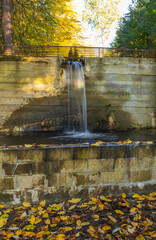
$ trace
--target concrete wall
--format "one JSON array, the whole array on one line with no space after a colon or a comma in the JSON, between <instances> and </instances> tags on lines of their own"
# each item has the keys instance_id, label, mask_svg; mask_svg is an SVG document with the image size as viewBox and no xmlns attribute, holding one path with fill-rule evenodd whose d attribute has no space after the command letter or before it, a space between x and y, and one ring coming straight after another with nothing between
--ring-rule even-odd
<instances>
[{"instance_id":1,"label":"concrete wall","mask_svg":"<svg viewBox=\"0 0 156 240\"><path fill-rule=\"evenodd\" d=\"M126 129L124 128L143 127L156 127L156 123L155 119L156 115L156 64L155 60L151 59L123 58L101 58L103 59L95 58L96 59L87 58L85 61L85 73L87 82L87 86L86 88L87 92L88 112L88 119L90 119L90 122L95 120L94 129L98 128L102 129L109 128L119 128Z\"/></svg>"},{"instance_id":2,"label":"concrete wall","mask_svg":"<svg viewBox=\"0 0 156 240\"><path fill-rule=\"evenodd\" d=\"M118 128L123 129L137 127L156 127L156 64L154 59L117 58L86 58L84 68L86 83L88 116L88 123L89 129L97 130L114 129ZM59 59L55 57L49 58L18 58L0 57L0 131L15 132L27 130L43 131L53 131L62 130L67 124L67 109L68 103L66 82L64 78L64 70L60 68L60 64ZM78 116L73 116L75 122Z\"/></svg>"},{"instance_id":3,"label":"concrete wall","mask_svg":"<svg viewBox=\"0 0 156 240\"><path fill-rule=\"evenodd\" d=\"M135 192L142 194L150 193L156 189L156 144L152 144L150 145L113 146L93 147L88 147L44 148L30 149L26 148L2 149L0 151L0 201L7 203L19 203L26 201L36 202L45 199L49 202L56 201L61 201L73 197L86 197L87 195L104 194L104 195L113 194L118 195L124 192L127 194L131 194Z\"/></svg>"}]
</instances>

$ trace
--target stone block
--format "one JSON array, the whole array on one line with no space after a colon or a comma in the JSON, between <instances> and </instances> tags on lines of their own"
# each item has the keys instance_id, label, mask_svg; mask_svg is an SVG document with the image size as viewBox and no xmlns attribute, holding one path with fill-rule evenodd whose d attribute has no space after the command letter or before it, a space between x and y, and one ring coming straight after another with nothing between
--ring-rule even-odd
<instances>
[{"instance_id":1,"label":"stone block","mask_svg":"<svg viewBox=\"0 0 156 240\"><path fill-rule=\"evenodd\" d=\"M45 149L44 161L52 161L65 160L69 160L73 159L73 149L71 148L57 148L55 149Z\"/></svg>"},{"instance_id":2,"label":"stone block","mask_svg":"<svg viewBox=\"0 0 156 240\"><path fill-rule=\"evenodd\" d=\"M3 163L2 167L5 173L5 175L30 175L32 174L32 163L28 162L29 163L21 163L13 164L7 163Z\"/></svg>"},{"instance_id":3,"label":"stone block","mask_svg":"<svg viewBox=\"0 0 156 240\"><path fill-rule=\"evenodd\" d=\"M99 159L100 157L100 150L102 150L98 147L83 147L81 148L74 148L73 151L74 151L73 154L73 159Z\"/></svg>"},{"instance_id":4,"label":"stone block","mask_svg":"<svg viewBox=\"0 0 156 240\"><path fill-rule=\"evenodd\" d=\"M6 162L4 163L9 162L16 162L17 160L17 151L16 150L12 150L8 149L10 150L0 150L0 162Z\"/></svg>"},{"instance_id":5,"label":"stone block","mask_svg":"<svg viewBox=\"0 0 156 240\"><path fill-rule=\"evenodd\" d=\"M126 163L127 163L125 158L118 158L114 160L114 167L115 171L125 171L126 169Z\"/></svg>"},{"instance_id":6,"label":"stone block","mask_svg":"<svg viewBox=\"0 0 156 240\"><path fill-rule=\"evenodd\" d=\"M44 154L44 149L22 149L20 150L21 149L17 150L17 154L18 160L26 161L29 160L36 162L43 162Z\"/></svg>"},{"instance_id":7,"label":"stone block","mask_svg":"<svg viewBox=\"0 0 156 240\"><path fill-rule=\"evenodd\" d=\"M87 160L74 160L74 172L78 173L79 172L87 172Z\"/></svg>"},{"instance_id":8,"label":"stone block","mask_svg":"<svg viewBox=\"0 0 156 240\"><path fill-rule=\"evenodd\" d=\"M152 176L152 171L150 170L139 170L137 171L130 171L129 174L129 182L139 182L150 181Z\"/></svg>"},{"instance_id":9,"label":"stone block","mask_svg":"<svg viewBox=\"0 0 156 240\"><path fill-rule=\"evenodd\" d=\"M139 170L140 166L140 158L138 157L133 158L135 157L129 159L129 171L135 171Z\"/></svg>"},{"instance_id":10,"label":"stone block","mask_svg":"<svg viewBox=\"0 0 156 240\"><path fill-rule=\"evenodd\" d=\"M99 159L88 159L88 171L91 172L100 172L101 170L101 160Z\"/></svg>"},{"instance_id":11,"label":"stone block","mask_svg":"<svg viewBox=\"0 0 156 240\"><path fill-rule=\"evenodd\" d=\"M59 185L59 175L61 174L57 173L53 173L47 176L46 177L48 181L48 187L58 187Z\"/></svg>"},{"instance_id":12,"label":"stone block","mask_svg":"<svg viewBox=\"0 0 156 240\"><path fill-rule=\"evenodd\" d=\"M0 177L0 191L2 191L14 189L14 184L13 177Z\"/></svg>"},{"instance_id":13,"label":"stone block","mask_svg":"<svg viewBox=\"0 0 156 240\"><path fill-rule=\"evenodd\" d=\"M73 173L75 169L74 168L74 160L63 160L61 161L60 162L60 173Z\"/></svg>"},{"instance_id":14,"label":"stone block","mask_svg":"<svg viewBox=\"0 0 156 240\"><path fill-rule=\"evenodd\" d=\"M44 185L45 181L45 176L42 174L35 174L37 175L27 176L18 176L17 174L15 181L15 188L17 188L21 190L26 189L32 189L36 187L38 188Z\"/></svg>"},{"instance_id":15,"label":"stone block","mask_svg":"<svg viewBox=\"0 0 156 240\"><path fill-rule=\"evenodd\" d=\"M4 176L5 174L5 172L3 168L2 167L3 163L0 163L0 177Z\"/></svg>"},{"instance_id":16,"label":"stone block","mask_svg":"<svg viewBox=\"0 0 156 240\"><path fill-rule=\"evenodd\" d=\"M71 187L75 187L77 184L77 179L75 175L76 174L68 173L67 174L63 173L65 174L60 174L59 177L59 186Z\"/></svg>"},{"instance_id":17,"label":"stone block","mask_svg":"<svg viewBox=\"0 0 156 240\"><path fill-rule=\"evenodd\" d=\"M105 159L116 158L116 147L114 146L105 146L107 147L102 147L101 149L101 153L100 157L101 159Z\"/></svg>"},{"instance_id":18,"label":"stone block","mask_svg":"<svg viewBox=\"0 0 156 240\"><path fill-rule=\"evenodd\" d=\"M146 156L148 157L141 157L140 160L140 169L143 170L147 170L152 168L152 157L150 156Z\"/></svg>"},{"instance_id":19,"label":"stone block","mask_svg":"<svg viewBox=\"0 0 156 240\"><path fill-rule=\"evenodd\" d=\"M152 158L152 163L151 164L153 168L156 168L156 156Z\"/></svg>"},{"instance_id":20,"label":"stone block","mask_svg":"<svg viewBox=\"0 0 156 240\"><path fill-rule=\"evenodd\" d=\"M152 169L151 172L152 175L151 180L156 181L156 168L154 169Z\"/></svg>"},{"instance_id":21,"label":"stone block","mask_svg":"<svg viewBox=\"0 0 156 240\"><path fill-rule=\"evenodd\" d=\"M105 172L114 171L114 161L116 161L112 158L108 159L101 159L101 171L103 172L107 171Z\"/></svg>"},{"instance_id":22,"label":"stone block","mask_svg":"<svg viewBox=\"0 0 156 240\"><path fill-rule=\"evenodd\" d=\"M33 162L32 165L32 174L39 174L39 173L43 174L45 170L45 167L43 162Z\"/></svg>"},{"instance_id":23,"label":"stone block","mask_svg":"<svg viewBox=\"0 0 156 240\"><path fill-rule=\"evenodd\" d=\"M116 157L119 158L123 158L127 157L127 146L117 146L116 149Z\"/></svg>"},{"instance_id":24,"label":"stone block","mask_svg":"<svg viewBox=\"0 0 156 240\"><path fill-rule=\"evenodd\" d=\"M98 185L100 182L100 173L77 173L76 175L75 173L77 184L77 186L90 185L90 186L93 185Z\"/></svg>"},{"instance_id":25,"label":"stone block","mask_svg":"<svg viewBox=\"0 0 156 240\"><path fill-rule=\"evenodd\" d=\"M14 197L13 193L9 194L10 193L6 193L2 192L4 193L0 193L0 203L5 203L6 206L6 203L11 203L13 201ZM11 206L12 208L12 203Z\"/></svg>"},{"instance_id":26,"label":"stone block","mask_svg":"<svg viewBox=\"0 0 156 240\"><path fill-rule=\"evenodd\" d=\"M101 172L101 182L99 183L104 184L108 184L117 183L115 184L120 183L125 183L126 181L126 179L125 172L123 171L118 172L120 171L114 171L116 172Z\"/></svg>"},{"instance_id":27,"label":"stone block","mask_svg":"<svg viewBox=\"0 0 156 240\"><path fill-rule=\"evenodd\" d=\"M151 145L143 145L139 147L139 156L144 157L152 157L153 153L152 148L154 147Z\"/></svg>"},{"instance_id":28,"label":"stone block","mask_svg":"<svg viewBox=\"0 0 156 240\"><path fill-rule=\"evenodd\" d=\"M44 169L42 173L45 172L45 174L50 175L54 173L59 173L60 171L60 161L52 161L48 162L45 162L43 167Z\"/></svg>"}]
</instances>

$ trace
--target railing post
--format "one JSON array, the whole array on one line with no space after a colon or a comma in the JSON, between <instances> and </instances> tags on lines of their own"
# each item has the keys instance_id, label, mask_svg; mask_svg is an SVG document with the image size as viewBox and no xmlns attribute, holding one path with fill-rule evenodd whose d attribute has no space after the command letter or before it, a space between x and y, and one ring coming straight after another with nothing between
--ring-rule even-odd
<instances>
[{"instance_id":1,"label":"railing post","mask_svg":"<svg viewBox=\"0 0 156 240\"><path fill-rule=\"evenodd\" d=\"M43 56L43 46L41 47L42 49L42 58Z\"/></svg>"},{"instance_id":2,"label":"railing post","mask_svg":"<svg viewBox=\"0 0 156 240\"><path fill-rule=\"evenodd\" d=\"M99 57L100 59L100 54L101 50L99 47Z\"/></svg>"}]
</instances>

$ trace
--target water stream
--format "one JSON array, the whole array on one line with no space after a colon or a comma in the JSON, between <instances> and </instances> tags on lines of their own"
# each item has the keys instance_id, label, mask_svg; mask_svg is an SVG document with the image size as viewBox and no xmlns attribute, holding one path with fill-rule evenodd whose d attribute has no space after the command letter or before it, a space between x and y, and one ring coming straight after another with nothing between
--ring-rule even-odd
<instances>
[{"instance_id":1,"label":"water stream","mask_svg":"<svg viewBox=\"0 0 156 240\"><path fill-rule=\"evenodd\" d=\"M87 129L87 106L86 99L85 80L84 75L83 66L81 62L72 62L68 61L67 64L67 68L65 69L66 73L65 73L67 78L68 86L68 126L67 133L70 134L80 134L82 138L83 133L85 135L89 133ZM77 126L73 125L71 119L71 115L74 115L74 113L78 113L79 121L79 126Z\"/></svg>"}]
</instances>

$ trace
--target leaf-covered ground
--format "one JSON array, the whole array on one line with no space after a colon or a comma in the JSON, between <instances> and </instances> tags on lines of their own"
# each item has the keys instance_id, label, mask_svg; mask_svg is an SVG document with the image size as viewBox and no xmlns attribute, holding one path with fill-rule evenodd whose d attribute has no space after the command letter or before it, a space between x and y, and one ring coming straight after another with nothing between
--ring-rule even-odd
<instances>
[{"instance_id":1,"label":"leaf-covered ground","mask_svg":"<svg viewBox=\"0 0 156 240\"><path fill-rule=\"evenodd\" d=\"M141 240L148 239L156 239L156 193L152 193L149 195L143 195L133 194L132 198L127 198L124 192L121 197L117 198L112 195L104 197L105 196L90 197L83 199L78 198L69 200L69 201L58 204L47 205L45 200L36 205L32 205L25 201L21 207L6 208L4 204L0 204L0 239L47 239L53 240L54 239L61 240L66 239L73 240L77 239L81 240L102 239L108 240L119 239Z\"/></svg>"}]
</instances>

